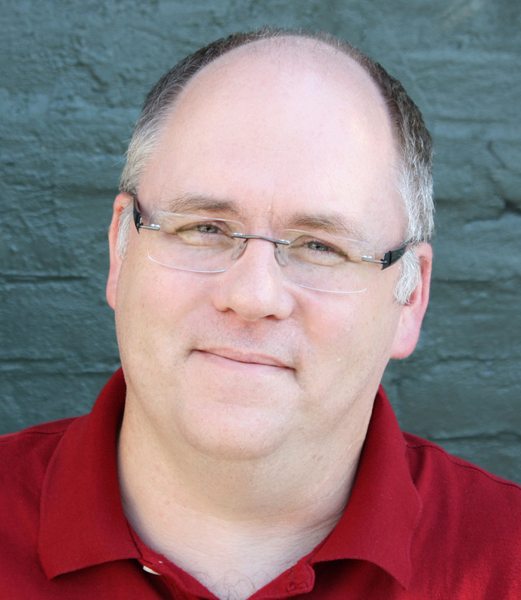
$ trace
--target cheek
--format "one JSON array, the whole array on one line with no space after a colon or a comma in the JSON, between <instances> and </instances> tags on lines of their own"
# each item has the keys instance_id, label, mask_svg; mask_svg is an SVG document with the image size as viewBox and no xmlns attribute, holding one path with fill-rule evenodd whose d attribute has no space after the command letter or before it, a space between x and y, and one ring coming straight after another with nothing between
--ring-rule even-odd
<instances>
[{"instance_id":1,"label":"cheek","mask_svg":"<svg viewBox=\"0 0 521 600\"><path fill-rule=\"evenodd\" d=\"M315 355L314 359L322 364L323 368L328 369L329 365L342 377L359 369L364 371L368 365L387 361L399 316L399 307L394 303L392 292L387 285L385 289L369 290L360 294L313 297L308 298L304 320L308 337Z\"/></svg>"},{"instance_id":2,"label":"cheek","mask_svg":"<svg viewBox=\"0 0 521 600\"><path fill-rule=\"evenodd\" d=\"M202 281L194 274L173 269L157 264L150 260L146 254L141 253L136 257L129 255L125 260L120 285L121 309L141 322L147 322L153 326L165 322L172 323L181 318L188 309L196 304L199 298L203 296Z\"/></svg>"},{"instance_id":3,"label":"cheek","mask_svg":"<svg viewBox=\"0 0 521 600\"><path fill-rule=\"evenodd\" d=\"M359 303L347 296L313 295L309 297L305 307L302 321L305 326L305 336L309 342L308 347L312 354L309 360L322 370L328 371L332 374L338 370L340 364L353 363L357 358L357 349L359 350L357 325L360 321L361 316Z\"/></svg>"},{"instance_id":4,"label":"cheek","mask_svg":"<svg viewBox=\"0 0 521 600\"><path fill-rule=\"evenodd\" d=\"M123 360L135 362L137 357L141 361L156 357L158 362L166 360L174 348L173 339L178 338L179 323L185 318L188 306L194 303L193 293L194 285L189 285L178 276L180 272L157 265L144 256L129 252L125 259L118 284L116 300L116 323L119 345Z\"/></svg>"}]
</instances>

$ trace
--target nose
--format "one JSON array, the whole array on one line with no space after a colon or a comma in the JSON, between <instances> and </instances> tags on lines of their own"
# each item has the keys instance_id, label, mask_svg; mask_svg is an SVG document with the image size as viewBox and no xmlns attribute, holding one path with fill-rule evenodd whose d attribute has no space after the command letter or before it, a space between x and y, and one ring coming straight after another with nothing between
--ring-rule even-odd
<instances>
[{"instance_id":1,"label":"nose","mask_svg":"<svg viewBox=\"0 0 521 600\"><path fill-rule=\"evenodd\" d=\"M270 317L281 320L289 317L294 310L295 300L288 288L290 285L283 277L275 256L275 247L272 242L263 238L247 239L245 249L232 267L227 271L219 275L212 289L211 295L214 306L221 312L232 311L246 321L253 322L259 319Z\"/></svg>"}]
</instances>

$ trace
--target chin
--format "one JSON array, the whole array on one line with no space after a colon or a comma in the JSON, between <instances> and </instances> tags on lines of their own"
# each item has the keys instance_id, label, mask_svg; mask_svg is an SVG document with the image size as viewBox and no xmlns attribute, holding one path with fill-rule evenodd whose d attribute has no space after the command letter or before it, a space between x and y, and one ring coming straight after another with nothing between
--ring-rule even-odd
<instances>
[{"instance_id":1,"label":"chin","mask_svg":"<svg viewBox=\"0 0 521 600\"><path fill-rule=\"evenodd\" d=\"M217 410L208 411L198 411L193 419L185 419L181 432L186 442L198 452L214 458L229 460L253 460L266 458L276 453L284 444L289 435L288 429L281 420L280 416L267 415L256 409L241 407L234 405L220 405Z\"/></svg>"}]
</instances>

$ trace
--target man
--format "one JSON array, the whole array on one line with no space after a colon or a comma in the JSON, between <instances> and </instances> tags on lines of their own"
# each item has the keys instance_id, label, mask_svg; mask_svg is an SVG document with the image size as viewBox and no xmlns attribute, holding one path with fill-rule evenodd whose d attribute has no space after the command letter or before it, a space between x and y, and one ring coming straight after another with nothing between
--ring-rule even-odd
<instances>
[{"instance_id":1,"label":"man","mask_svg":"<svg viewBox=\"0 0 521 600\"><path fill-rule=\"evenodd\" d=\"M281 598L464 599L521 597L521 489L443 452L440 447L401 432L379 383L389 358L407 357L415 347L428 300L432 253L428 241L432 232L431 141L418 111L398 82L347 44L293 33L265 31L218 41L182 62L160 81L149 96L131 142L109 236L111 259L106 298L115 311L122 370L110 380L89 416L37 427L3 439L4 462L24 459L24 470L3 473L4 488L16 491L2 499L4 554L1 590L4 598Z\"/></svg>"}]
</instances>

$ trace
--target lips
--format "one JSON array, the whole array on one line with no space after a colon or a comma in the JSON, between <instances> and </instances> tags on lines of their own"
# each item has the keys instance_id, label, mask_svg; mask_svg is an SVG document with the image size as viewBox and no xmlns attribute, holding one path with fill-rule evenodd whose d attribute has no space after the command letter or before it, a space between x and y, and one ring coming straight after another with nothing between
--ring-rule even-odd
<instances>
[{"instance_id":1,"label":"lips","mask_svg":"<svg viewBox=\"0 0 521 600\"><path fill-rule=\"evenodd\" d=\"M241 363L256 365L261 365L288 369L292 369L286 363L279 359L270 355L248 351L244 351L233 348L222 348L199 348L194 351L196 352L214 356Z\"/></svg>"}]
</instances>

